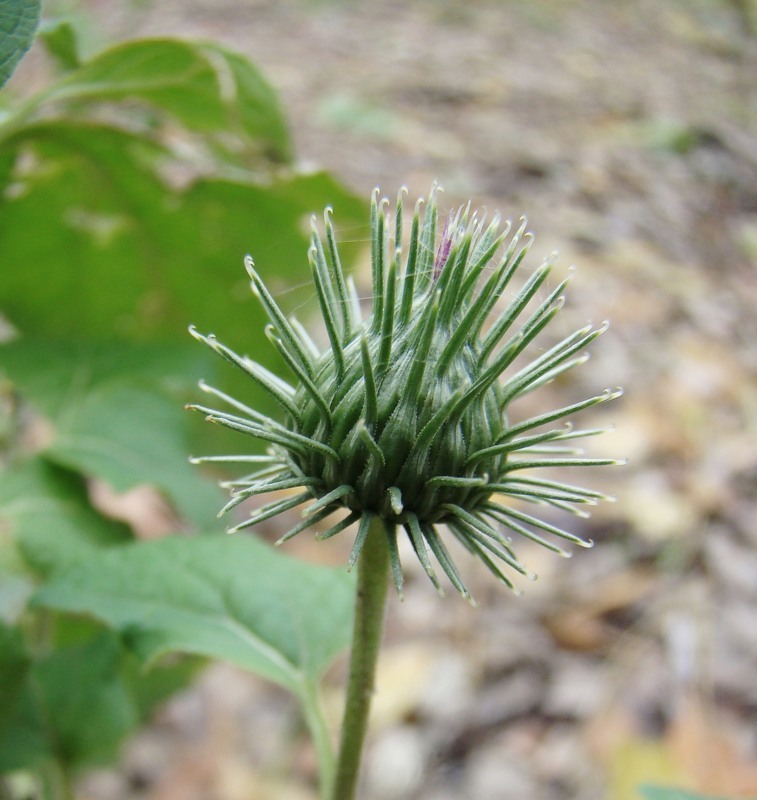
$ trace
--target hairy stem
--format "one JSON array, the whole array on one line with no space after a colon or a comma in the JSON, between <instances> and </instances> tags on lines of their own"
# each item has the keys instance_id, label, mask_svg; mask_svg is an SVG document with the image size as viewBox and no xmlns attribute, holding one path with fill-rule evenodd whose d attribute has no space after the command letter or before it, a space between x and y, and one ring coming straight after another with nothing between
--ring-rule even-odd
<instances>
[{"instance_id":1,"label":"hairy stem","mask_svg":"<svg viewBox=\"0 0 757 800\"><path fill-rule=\"evenodd\" d=\"M382 520L375 516L359 558L352 648L345 710L343 720L335 781L331 800L354 800L358 780L362 750L365 738L374 685L375 671L382 633L385 604L389 580L390 557L386 530Z\"/></svg>"}]
</instances>

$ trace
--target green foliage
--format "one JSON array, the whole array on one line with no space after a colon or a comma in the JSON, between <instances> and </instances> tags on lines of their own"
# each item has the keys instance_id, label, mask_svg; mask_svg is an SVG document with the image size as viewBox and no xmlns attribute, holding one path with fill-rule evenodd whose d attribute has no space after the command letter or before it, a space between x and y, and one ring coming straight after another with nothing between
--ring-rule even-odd
<instances>
[{"instance_id":1,"label":"green foliage","mask_svg":"<svg viewBox=\"0 0 757 800\"><path fill-rule=\"evenodd\" d=\"M159 668L134 680L137 673L133 662L115 636L107 631L97 630L85 639L71 642L60 641L56 647L34 657L24 643L18 630L0 625L0 674L4 691L0 695L0 772L39 767L56 760L68 770L99 763L113 758L124 735L132 732L167 695L184 685L197 669L198 662L188 660L167 669Z\"/></svg>"},{"instance_id":2,"label":"green foliage","mask_svg":"<svg viewBox=\"0 0 757 800\"><path fill-rule=\"evenodd\" d=\"M189 360L186 348L115 343L107 345L96 343L69 344L22 339L1 348L4 372L16 388L50 423L47 442L43 449L46 460L88 476L100 478L120 492L148 483L159 489L188 522L199 528L211 524L214 518L212 507L220 495L186 461L188 443L183 416L178 411L178 403L171 389L174 381L179 391L187 391L193 376L201 375L203 359ZM27 503L33 526L39 515L31 502ZM186 378L179 378L176 371L186 367ZM61 546L61 552L71 552L67 546Z\"/></svg>"},{"instance_id":3,"label":"green foliage","mask_svg":"<svg viewBox=\"0 0 757 800\"><path fill-rule=\"evenodd\" d=\"M297 562L251 537L210 536L190 539L175 537L123 547L97 555L53 580L37 593L34 604L93 616L123 633L132 648L149 664L171 652L191 653L226 660L261 675L299 693L316 681L335 656L348 644L351 624L352 582L344 571Z\"/></svg>"},{"instance_id":4,"label":"green foliage","mask_svg":"<svg viewBox=\"0 0 757 800\"><path fill-rule=\"evenodd\" d=\"M41 4L40 0L0 0L0 87L5 84L12 74L18 63L32 44L37 27L39 23Z\"/></svg>"},{"instance_id":5,"label":"green foliage","mask_svg":"<svg viewBox=\"0 0 757 800\"><path fill-rule=\"evenodd\" d=\"M152 139L159 140L160 126L167 118L204 137L203 144L237 165L241 154L249 157L248 167L261 159L287 164L291 159L291 145L285 122L274 91L256 68L244 58L215 44L163 39L131 41L109 48L51 84L48 88L19 107L9 132L14 133L43 112L52 110L59 119L75 109L89 116L98 105L126 100L144 105L143 114L129 111L129 119L146 133L152 128ZM47 34L48 44L58 58L64 58L69 67L79 59L73 27L59 27L55 35Z\"/></svg>"},{"instance_id":6,"label":"green foliage","mask_svg":"<svg viewBox=\"0 0 757 800\"><path fill-rule=\"evenodd\" d=\"M0 494L0 517L10 526L19 549L31 567L43 575L76 563L101 548L122 544L131 540L132 534L127 526L111 520L96 512L88 502L83 476L63 469L40 457L33 457L1 473Z\"/></svg>"},{"instance_id":7,"label":"green foliage","mask_svg":"<svg viewBox=\"0 0 757 800\"><path fill-rule=\"evenodd\" d=\"M0 722L0 771L56 768L63 775L113 757L122 738L144 721L159 702L187 683L207 657L230 660L285 685L301 697L310 726L318 724L314 682L348 639L350 581L332 570L301 565L252 542L213 535L219 491L187 464L187 455L197 448L197 426L181 408L200 377L213 377L207 356L188 341L187 324L223 324L223 333L253 351L265 346L250 294L239 282L241 258L250 250L281 291L308 275L306 215L331 201L349 226L363 217L363 205L326 173L302 175L293 170L291 140L274 90L250 61L217 45L167 39L125 42L83 61L73 25L62 21L43 24L40 35L60 74L35 96L5 102L7 112L0 122ZM182 534L157 542L137 542L132 528L95 508L89 493L95 479L120 492L148 483L173 509ZM0 75L7 76L24 49L18 41L15 50L0 51ZM0 2L0 28L7 8L21 9L25 4ZM160 654L183 653L156 664Z\"/></svg>"},{"instance_id":8,"label":"green foliage","mask_svg":"<svg viewBox=\"0 0 757 800\"><path fill-rule=\"evenodd\" d=\"M30 661L25 651L20 631L0 623L0 684L6 689L0 696L0 737L7 728L18 701L19 689L23 684L27 674Z\"/></svg>"},{"instance_id":9,"label":"green foliage","mask_svg":"<svg viewBox=\"0 0 757 800\"><path fill-rule=\"evenodd\" d=\"M112 755L113 749L123 736L137 724L134 709L119 675L119 648L112 636L105 633L85 643L60 648L37 660L28 670L23 688L15 709L15 717L6 730L6 737L0 740L0 767L7 770L32 766L50 757L56 757L71 765L96 761ZM27 734L19 741L15 733L20 730ZM87 686L87 692L81 692L81 686Z\"/></svg>"},{"instance_id":10,"label":"green foliage","mask_svg":"<svg viewBox=\"0 0 757 800\"><path fill-rule=\"evenodd\" d=\"M38 31L38 36L43 43L49 55L55 59L57 65L62 72L80 67L81 63L77 33L72 21L61 18L50 20L45 20L41 25Z\"/></svg>"}]
</instances>

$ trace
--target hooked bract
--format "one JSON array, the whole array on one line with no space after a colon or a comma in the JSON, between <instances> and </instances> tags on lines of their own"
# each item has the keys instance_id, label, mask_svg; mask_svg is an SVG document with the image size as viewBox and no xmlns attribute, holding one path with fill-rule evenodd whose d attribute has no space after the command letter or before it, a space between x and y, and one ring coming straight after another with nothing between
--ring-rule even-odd
<instances>
[{"instance_id":1,"label":"hooked bract","mask_svg":"<svg viewBox=\"0 0 757 800\"><path fill-rule=\"evenodd\" d=\"M303 520L279 539L280 543L342 511L318 537L324 539L354 527L356 533L349 563L354 566L374 518L384 522L395 585L401 595L403 578L397 543L398 532L404 531L431 581L440 590L432 556L461 595L470 595L445 543L446 530L512 589L506 567L533 578L514 552L511 534L522 535L565 557L571 554L560 541L589 547L591 542L515 506L511 499L585 515L583 508L611 498L597 491L543 477L543 468L597 466L621 463L612 459L584 457L571 441L601 433L602 429L575 429L564 420L579 411L619 396L616 389L512 423L508 414L511 403L586 360L585 348L608 327L586 325L518 367L515 361L560 311L567 279L546 290L552 257L532 272L506 304L502 301L533 240L523 219L517 228L497 217L487 224L466 206L450 217L439 233L436 193L432 193L416 203L407 247L403 246L403 191L398 196L393 219L376 191L371 204L372 307L365 317L354 284L342 269L330 209L324 215L325 241L314 220L309 253L310 269L329 344L322 352L298 320L286 316L268 291L249 256L244 260L253 288L269 320L265 333L290 369L294 380L287 381L222 344L213 334L191 333L250 377L280 405L283 420L275 420L206 384L200 386L231 410L192 405L210 420L268 443L267 455L198 457L193 462L223 461L255 464L253 472L226 484L232 493L224 512L254 496L278 490L297 490L293 494L264 505L229 530L240 531L298 506L304 505Z\"/></svg>"}]
</instances>

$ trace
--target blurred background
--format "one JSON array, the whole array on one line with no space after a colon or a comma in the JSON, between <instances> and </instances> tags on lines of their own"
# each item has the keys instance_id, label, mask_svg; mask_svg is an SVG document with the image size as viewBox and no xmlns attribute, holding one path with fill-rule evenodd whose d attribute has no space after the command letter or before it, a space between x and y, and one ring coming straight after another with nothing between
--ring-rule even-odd
<instances>
[{"instance_id":1,"label":"blurred background","mask_svg":"<svg viewBox=\"0 0 757 800\"><path fill-rule=\"evenodd\" d=\"M467 201L516 220L525 214L536 236L531 267L555 249L560 255L553 285L575 264L566 307L555 323L554 340L591 320L611 319L612 327L592 348L592 360L565 383L541 391L546 405L623 385L624 397L583 418L589 427L612 424L616 431L593 443L592 453L629 458L627 466L590 475L591 486L618 497L573 528L597 543L568 562L523 544L518 553L541 577L516 598L471 564L466 574L481 607L473 609L452 594L441 601L410 558L405 602L391 598L362 796L367 800L634 800L639 783L660 783L731 798L757 797L757 623L757 119L757 7L752 0L532 0L406 0L181 0L48 2L46 16L70 15L85 54L126 38L174 36L213 41L252 60L274 88L292 141L268 164L265 180L286 181L286 170L298 174L277 195L294 221L276 229L270 204L255 207L257 216L211 218L214 204L235 208L233 192L198 201L179 241L161 243L175 290L198 230L212 240L204 257L214 270L207 319L186 318L185 306L152 296L136 334L126 321L119 331L138 341L156 331L168 341L190 321L223 333L225 303L248 303L240 257L249 251L282 302L306 318L312 305L300 221L330 202L361 288L367 289L365 201L375 185L392 198L404 184L412 201L439 181L443 210ZM155 714L149 726L125 743L118 767L91 772L79 785L82 800L312 800L313 756L293 701L281 691L228 665L214 665ZM49 82L50 61L36 45L9 85L21 97ZM165 507L137 496L125 514L152 537L171 527ZM351 544L346 540L317 544L304 535L287 546L303 558L341 565ZM75 298L45 334L68 336L81 321ZM338 721L343 663L327 676L332 717ZM40 318L8 304L7 322L18 330ZM254 349L230 322L232 344ZM196 177L185 166L174 177L180 183ZM246 326L261 327L250 303ZM273 540L282 532L273 524L261 534ZM187 157L202 176L204 163Z\"/></svg>"}]
</instances>

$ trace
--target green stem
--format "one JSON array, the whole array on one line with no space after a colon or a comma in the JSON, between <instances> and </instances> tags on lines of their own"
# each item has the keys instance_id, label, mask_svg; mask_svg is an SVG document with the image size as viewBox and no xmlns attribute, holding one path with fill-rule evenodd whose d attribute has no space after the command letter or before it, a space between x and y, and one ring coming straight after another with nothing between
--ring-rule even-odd
<instances>
[{"instance_id":1,"label":"green stem","mask_svg":"<svg viewBox=\"0 0 757 800\"><path fill-rule=\"evenodd\" d=\"M374 517L359 558L352 648L345 710L343 719L335 782L331 800L354 800L359 774L361 755L366 733L370 707L374 686L375 669L382 635L385 602L389 583L390 560L386 529L382 520Z\"/></svg>"},{"instance_id":2,"label":"green stem","mask_svg":"<svg viewBox=\"0 0 757 800\"><path fill-rule=\"evenodd\" d=\"M43 792L43 797L47 800L75 800L75 795L73 787L73 782L69 770L60 761L52 760L42 772Z\"/></svg>"},{"instance_id":3,"label":"green stem","mask_svg":"<svg viewBox=\"0 0 757 800\"><path fill-rule=\"evenodd\" d=\"M322 799L327 800L330 794L334 779L335 760L328 726L326 722L317 686L308 683L301 696L302 705L306 723L310 732L316 751Z\"/></svg>"}]
</instances>

